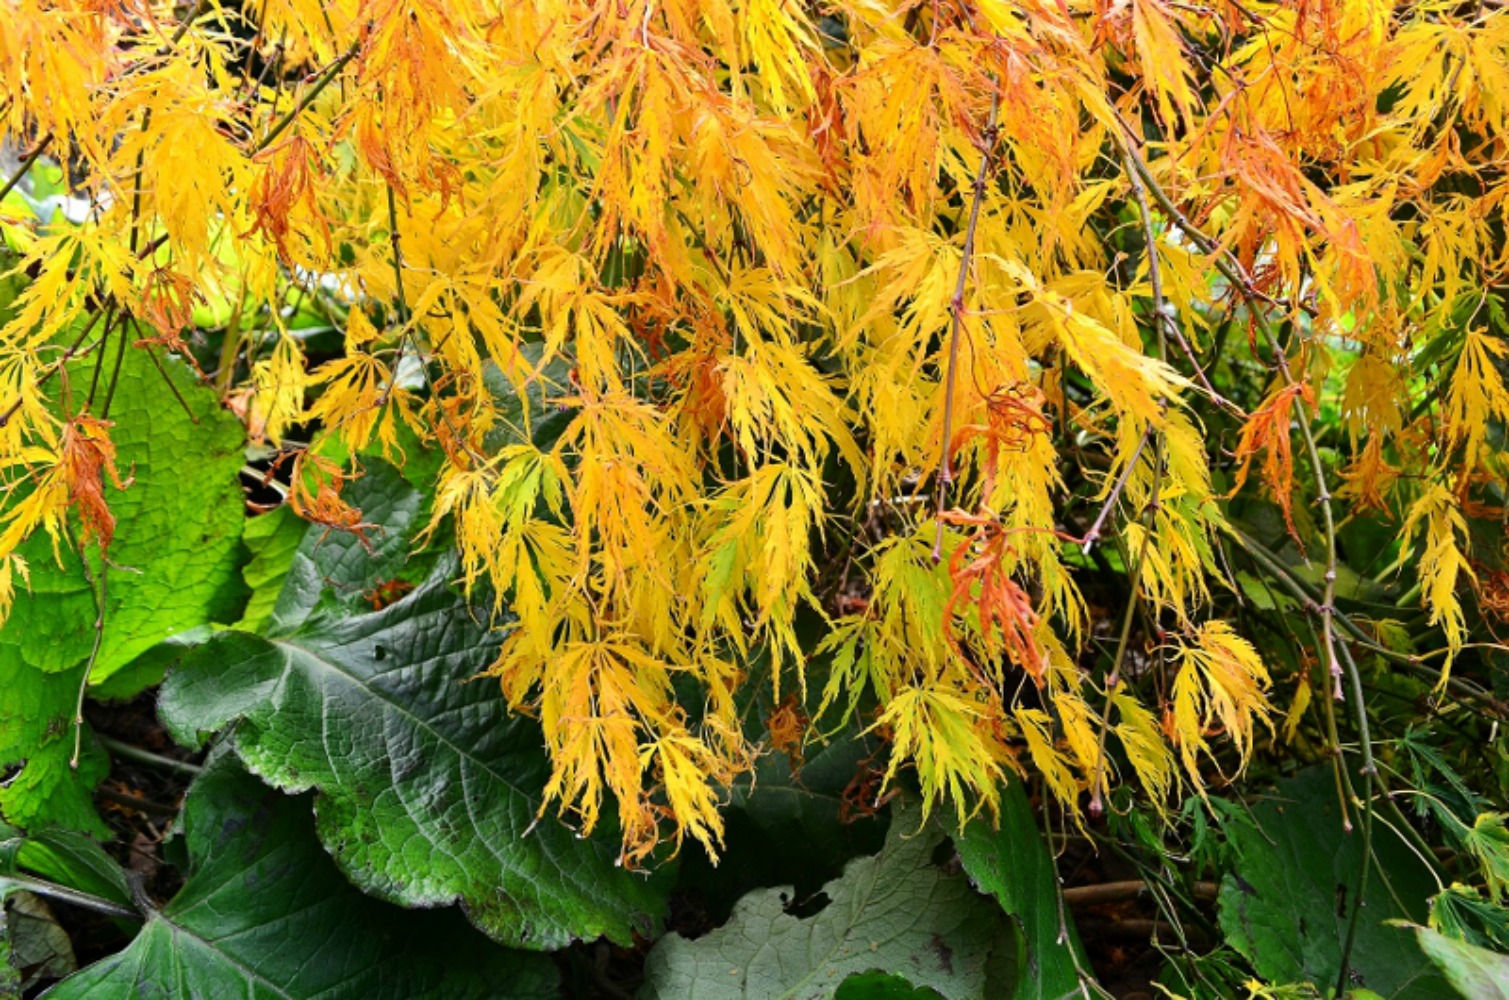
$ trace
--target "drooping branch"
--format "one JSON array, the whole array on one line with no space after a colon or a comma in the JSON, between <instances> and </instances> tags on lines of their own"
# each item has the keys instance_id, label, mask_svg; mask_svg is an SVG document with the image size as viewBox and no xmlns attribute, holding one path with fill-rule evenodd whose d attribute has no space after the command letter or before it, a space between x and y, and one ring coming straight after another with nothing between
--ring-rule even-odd
<instances>
[{"instance_id":1,"label":"drooping branch","mask_svg":"<svg viewBox=\"0 0 1509 1000\"><path fill-rule=\"evenodd\" d=\"M962 336L964 305L979 218L991 166L993 162L1001 95L997 87L983 134L981 159L971 189L971 202L957 281L950 302L950 319L940 462L935 497L936 534L932 554L935 563L941 561L944 530L943 518L947 509L949 489L953 481L952 442L959 344Z\"/></svg>"},{"instance_id":2,"label":"drooping branch","mask_svg":"<svg viewBox=\"0 0 1509 1000\"><path fill-rule=\"evenodd\" d=\"M1293 387L1299 384L1292 372L1287 353L1267 314L1266 306L1275 304L1273 300L1259 292L1251 276L1237 258L1191 224L1153 177L1146 164L1133 147L1135 136L1123 121L1125 156L1129 167L1164 210L1201 249L1208 254L1226 279L1245 299L1254 324L1273 353L1276 366L1286 386ZM1337 554L1336 527L1330 492L1311 424L1317 412L1296 421L1304 442L1322 513L1326 558L1324 574L1324 594L1317 610L1322 626L1322 654L1332 681L1332 697L1342 700L1342 669L1336 649L1335 625L1335 584L1337 576Z\"/></svg>"}]
</instances>

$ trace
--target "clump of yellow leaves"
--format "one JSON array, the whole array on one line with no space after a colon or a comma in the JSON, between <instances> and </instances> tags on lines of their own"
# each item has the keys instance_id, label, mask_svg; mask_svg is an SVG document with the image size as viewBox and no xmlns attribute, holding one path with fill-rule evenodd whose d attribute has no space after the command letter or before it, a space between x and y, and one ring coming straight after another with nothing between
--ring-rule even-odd
<instances>
[{"instance_id":1,"label":"clump of yellow leaves","mask_svg":"<svg viewBox=\"0 0 1509 1000\"><path fill-rule=\"evenodd\" d=\"M1207 616L1224 513L1201 415L1237 414L1235 490L1254 461L1295 536L1294 508L1326 493L1318 450L1297 436L1326 402L1327 353L1341 345L1368 359L1346 390L1354 457L1346 488L1376 505L1407 503L1406 545L1424 539L1425 602L1456 650L1465 630L1457 583L1470 579L1459 491L1490 464L1490 422L1509 419L1503 329L1469 321L1438 425L1411 411L1412 335L1451 326L1479 287L1506 277L1488 233L1504 223L1509 16L1499 8L1322 2L1206 9L1158 2L834 0L824 5L716 0L270 0L242 5L78 0L8 0L0 17L0 138L64 157L90 210L81 223L4 221L10 273L29 277L0 330L0 610L26 574L15 547L34 530L109 544L100 470L115 475L94 398L48 390L60 350L115 350L118 344L180 349L193 307L211 297L235 302L218 382L254 436L277 444L300 423L399 459L401 431L441 450L430 529L453 525L464 586L518 617L492 670L515 708L538 716L553 765L546 805L591 830L612 804L632 863L668 837L719 849L721 794L759 750L742 724L754 688L818 699L813 734L852 724L888 739L887 783L914 772L930 808L944 802L959 820L995 808L1001 782L1036 773L1071 814L1099 801L1124 767L1157 804L1249 759L1270 712L1268 672L1252 643ZM1093 542L1112 540L1141 614L1170 636L1096 660L1081 580ZM364 530L339 488L353 473L311 453L292 472L295 508L330 529ZM338 302L344 349L312 363L286 323L288 287ZM1245 340L1264 385L1247 414L1209 384L1242 373L1211 348ZM505 396L570 415L564 432L541 438ZM1454 174L1486 192L1474 200L1435 187ZM1422 493L1400 467L1433 466Z\"/></svg>"}]
</instances>

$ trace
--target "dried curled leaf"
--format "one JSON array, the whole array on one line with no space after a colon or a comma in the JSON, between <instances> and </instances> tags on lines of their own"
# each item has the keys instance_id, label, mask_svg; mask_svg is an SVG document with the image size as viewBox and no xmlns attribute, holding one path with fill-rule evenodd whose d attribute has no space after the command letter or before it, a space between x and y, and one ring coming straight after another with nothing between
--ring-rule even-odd
<instances>
[{"instance_id":1,"label":"dried curled leaf","mask_svg":"<svg viewBox=\"0 0 1509 1000\"><path fill-rule=\"evenodd\" d=\"M1315 404L1314 390L1306 383L1295 383L1279 390L1261 407L1252 413L1242 428L1234 455L1240 464L1234 474L1234 485L1228 496L1235 496L1246 483L1253 458L1263 453L1261 475L1282 511L1291 535L1299 537L1292 515L1294 467L1292 450L1291 427L1294 403L1298 398L1313 408Z\"/></svg>"},{"instance_id":2,"label":"dried curled leaf","mask_svg":"<svg viewBox=\"0 0 1509 1000\"><path fill-rule=\"evenodd\" d=\"M334 460L302 450L294 458L288 501L291 508L297 515L312 524L354 534L366 548L371 548L365 533L379 526L363 521L361 512L341 499L342 488L361 474L345 472Z\"/></svg>"}]
</instances>

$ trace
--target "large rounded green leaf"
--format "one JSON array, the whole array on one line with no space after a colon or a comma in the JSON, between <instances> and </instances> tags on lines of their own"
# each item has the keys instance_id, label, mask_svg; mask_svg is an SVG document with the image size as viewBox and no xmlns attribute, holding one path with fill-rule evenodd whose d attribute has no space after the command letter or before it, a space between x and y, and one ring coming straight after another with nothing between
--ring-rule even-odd
<instances>
[{"instance_id":1,"label":"large rounded green leaf","mask_svg":"<svg viewBox=\"0 0 1509 1000\"><path fill-rule=\"evenodd\" d=\"M104 495L116 520L107 573L104 627L94 669L95 680L103 679L168 636L213 621L231 621L241 597L237 555L243 520L243 503L237 475L242 463L243 430L211 391L199 385L184 364L170 357L159 368L143 349L130 348L125 353L109 413L118 469L131 485L121 492L107 486ZM70 670L88 658L95 640L96 598L77 555L63 546L61 568L45 533L38 533L21 549L30 564L30 585L18 592L13 610L0 633L0 658L17 656L29 666L48 671ZM88 384L89 368L79 361L72 376L78 384ZM176 400L164 379L170 379L192 415Z\"/></svg>"},{"instance_id":2,"label":"large rounded green leaf","mask_svg":"<svg viewBox=\"0 0 1509 1000\"><path fill-rule=\"evenodd\" d=\"M1361 832L1345 827L1331 769L1316 765L1278 783L1274 793L1252 807L1253 825L1229 823L1226 832L1236 855L1233 872L1225 876L1219 894L1219 922L1230 944L1250 960L1260 975L1272 982L1309 982L1323 988L1336 983L1349 930L1355 888L1364 853ZM1379 821L1374 827L1372 865L1349 963L1351 981L1385 997L1429 1000L1449 994L1446 987L1414 944L1385 923L1391 919L1424 920L1427 899L1436 891L1431 875L1399 835Z\"/></svg>"},{"instance_id":3,"label":"large rounded green leaf","mask_svg":"<svg viewBox=\"0 0 1509 1000\"><path fill-rule=\"evenodd\" d=\"M65 980L45 995L51 1000L140 997L182 1000L209 998L360 1000L544 998L558 995L557 972L546 957L500 948L470 930L455 914L408 913L360 895L336 870L313 834L308 802L287 797L261 784L225 755L195 782L181 823L193 869L181 891L161 911L151 911L132 945Z\"/></svg>"},{"instance_id":4,"label":"large rounded green leaf","mask_svg":"<svg viewBox=\"0 0 1509 1000\"><path fill-rule=\"evenodd\" d=\"M370 526L360 533L333 531L316 526L306 526L279 579L279 591L262 631L270 634L290 631L307 619L323 599L344 612L353 612L365 606L368 594L382 584L400 578L412 581L423 578L425 567L433 564L433 557L424 560L410 554L412 539L421 526L425 497L388 463L372 457L363 461L363 474L343 490L343 499L361 512L361 519ZM253 568L248 566L248 583Z\"/></svg>"},{"instance_id":5,"label":"large rounded green leaf","mask_svg":"<svg viewBox=\"0 0 1509 1000\"><path fill-rule=\"evenodd\" d=\"M755 890L741 900L727 924L693 941L670 933L649 954L643 1000L824 1000L835 996L850 976L874 971L901 976L912 986L932 989L947 999L1006 996L1004 977L1009 973L1014 934L996 907L975 892L961 875L939 868L932 859L944 836L934 823L918 828L916 812L897 808L886 843L878 855L852 861L842 876L823 887L828 904L807 919L788 913L789 894L780 888Z\"/></svg>"},{"instance_id":6,"label":"large rounded green leaf","mask_svg":"<svg viewBox=\"0 0 1509 1000\"><path fill-rule=\"evenodd\" d=\"M1417 941L1423 951L1442 972L1459 994L1468 1000L1509 1000L1509 957L1469 943L1451 938L1425 927L1413 926Z\"/></svg>"},{"instance_id":7,"label":"large rounded green leaf","mask_svg":"<svg viewBox=\"0 0 1509 1000\"><path fill-rule=\"evenodd\" d=\"M253 771L284 790L316 789L319 834L352 881L368 892L411 907L463 903L473 922L500 941L543 950L602 935L628 944L636 933L650 937L665 906L665 878L649 879L616 866L617 838L583 839L549 816L537 821L548 765L536 723L509 715L496 682L465 683L496 655L495 640L438 574L414 593L379 612L355 617L316 616L290 635L272 638L227 631L194 652L170 675L161 693L160 714L175 737L190 744L236 720L235 750Z\"/></svg>"},{"instance_id":8,"label":"large rounded green leaf","mask_svg":"<svg viewBox=\"0 0 1509 1000\"><path fill-rule=\"evenodd\" d=\"M105 580L105 612L92 674L96 682L111 676L166 637L212 621L230 620L240 599L237 556L243 514L237 475L241 462L242 430L210 391L198 386L181 362L165 358L161 372L143 350L129 349L125 354L109 416L119 471L133 480L125 491L105 490L116 528L107 571L92 557L95 578ZM107 761L85 741L81 767L70 767L74 753L72 723L84 667L95 641L97 613L94 592L77 554L62 546L60 567L45 532L37 534L21 550L30 563L30 587L19 588L11 614L0 630L0 767L24 764L0 792L0 810L9 821L28 828L62 825L105 834L90 802L90 791L107 770ZM170 377L193 414L186 413L163 381ZM89 368L75 364L75 385L88 385Z\"/></svg>"}]
</instances>

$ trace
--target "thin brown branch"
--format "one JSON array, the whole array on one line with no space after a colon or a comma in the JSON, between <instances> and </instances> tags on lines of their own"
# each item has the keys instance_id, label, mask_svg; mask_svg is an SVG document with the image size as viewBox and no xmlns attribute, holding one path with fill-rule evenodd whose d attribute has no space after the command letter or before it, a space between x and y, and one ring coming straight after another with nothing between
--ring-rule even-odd
<instances>
[{"instance_id":1,"label":"thin brown branch","mask_svg":"<svg viewBox=\"0 0 1509 1000\"><path fill-rule=\"evenodd\" d=\"M392 185L385 185L395 287L395 300L401 332L393 365L388 381L375 405L380 410L387 404L397 383L400 368L406 354L412 334L411 318L404 287L401 241L395 198Z\"/></svg>"},{"instance_id":2,"label":"thin brown branch","mask_svg":"<svg viewBox=\"0 0 1509 1000\"><path fill-rule=\"evenodd\" d=\"M1082 540L1082 550L1087 556L1100 538L1105 524L1118 501L1123 490L1154 432L1154 425L1149 423L1145 428L1133 453L1127 462L1101 507L1100 511Z\"/></svg>"},{"instance_id":3,"label":"thin brown branch","mask_svg":"<svg viewBox=\"0 0 1509 1000\"><path fill-rule=\"evenodd\" d=\"M1123 902L1134 900L1148 893L1149 889L1145 880L1131 880L1070 887L1061 890L1064 901L1070 907L1091 906ZM1191 893L1195 899L1208 901L1217 898L1219 885L1213 882L1197 882L1192 885Z\"/></svg>"},{"instance_id":4,"label":"thin brown branch","mask_svg":"<svg viewBox=\"0 0 1509 1000\"><path fill-rule=\"evenodd\" d=\"M1263 306L1275 304L1273 299L1259 292L1251 276L1235 256L1192 226L1162 190L1132 146L1135 136L1123 121L1125 136L1123 150L1128 166L1169 215L1212 259L1219 270L1247 301L1249 315L1273 353L1276 366L1286 386L1293 387L1299 384L1292 372L1287 354ZM1342 669L1336 649L1335 624L1335 586L1337 575L1336 523L1332 506L1332 497L1311 424L1318 413L1307 413L1301 401L1302 418L1296 421L1305 444L1307 458L1316 483L1317 497L1321 507L1326 554L1323 595L1318 610L1322 625L1322 655L1332 681L1332 698L1342 700Z\"/></svg>"},{"instance_id":5,"label":"thin brown branch","mask_svg":"<svg viewBox=\"0 0 1509 1000\"><path fill-rule=\"evenodd\" d=\"M1445 683L1447 689L1470 703L1479 703L1482 709L1471 704L1467 706L1493 722L1509 718L1509 705L1485 690L1462 678L1444 675L1442 671L1429 666L1424 660L1434 654L1410 655L1382 646L1348 615L1334 609L1332 617L1341 631L1346 633L1360 646L1389 662L1400 666L1435 685ZM1295 598L1306 613L1320 618L1320 603L1303 582L1283 567L1277 556L1260 543L1229 523L1220 523L1219 527L1288 592Z\"/></svg>"},{"instance_id":6,"label":"thin brown branch","mask_svg":"<svg viewBox=\"0 0 1509 1000\"><path fill-rule=\"evenodd\" d=\"M118 806L149 815L172 818L179 814L176 808L102 785L96 793L101 798Z\"/></svg>"},{"instance_id":7,"label":"thin brown branch","mask_svg":"<svg viewBox=\"0 0 1509 1000\"><path fill-rule=\"evenodd\" d=\"M262 152L276 140L339 74L346 64L359 52L361 44L359 40L332 62L314 81L309 88L286 114L278 121L252 150L252 155Z\"/></svg>"},{"instance_id":8,"label":"thin brown branch","mask_svg":"<svg viewBox=\"0 0 1509 1000\"><path fill-rule=\"evenodd\" d=\"M53 135L49 133L41 138L33 148L20 163L15 174L0 187L0 202L4 199L26 176L32 168L39 160L53 139Z\"/></svg>"},{"instance_id":9,"label":"thin brown branch","mask_svg":"<svg viewBox=\"0 0 1509 1000\"><path fill-rule=\"evenodd\" d=\"M1161 332L1167 332L1189 361L1196 379L1206 394L1215 405L1244 420L1248 417L1242 409L1215 389L1178 324L1175 312L1163 292L1162 267L1157 250L1157 238L1146 188L1127 141L1122 142L1122 151L1126 174L1138 207L1146 246L1150 283L1155 304L1154 321Z\"/></svg>"},{"instance_id":10,"label":"thin brown branch","mask_svg":"<svg viewBox=\"0 0 1509 1000\"><path fill-rule=\"evenodd\" d=\"M1374 819L1373 794L1363 796L1363 811L1361 865L1356 887L1350 898L1351 911L1339 966L1337 996L1343 995L1350 981L1350 959L1354 946L1370 871L1374 861L1371 850ZM1355 662L1343 644L1341 648L1353 692L1354 712L1358 733L1362 764L1360 771L1365 786L1377 786L1378 769L1374 760L1365 697L1360 673Z\"/></svg>"},{"instance_id":11,"label":"thin brown branch","mask_svg":"<svg viewBox=\"0 0 1509 1000\"><path fill-rule=\"evenodd\" d=\"M959 273L950 303L951 318L948 345L941 451L935 503L936 533L932 556L935 563L941 561L944 529L944 516L947 509L948 491L953 479L952 453L951 442L955 401L957 359L963 324L964 300L987 178L994 156L1001 93L996 89L987 123L982 135L982 155L972 186L970 211L962 249Z\"/></svg>"}]
</instances>

